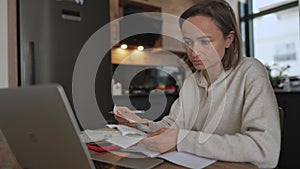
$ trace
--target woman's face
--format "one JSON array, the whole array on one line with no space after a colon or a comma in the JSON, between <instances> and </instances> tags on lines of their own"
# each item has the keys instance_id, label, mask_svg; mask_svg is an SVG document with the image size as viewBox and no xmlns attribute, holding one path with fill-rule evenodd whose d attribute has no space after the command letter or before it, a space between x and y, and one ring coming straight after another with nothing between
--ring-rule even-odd
<instances>
[{"instance_id":1,"label":"woman's face","mask_svg":"<svg viewBox=\"0 0 300 169\"><path fill-rule=\"evenodd\" d=\"M231 32L224 38L222 31L218 28L214 20L213 21L210 17L198 15L200 16L196 16L189 18L183 22L182 28L183 40L185 44L184 46L187 53L189 59L192 63L196 70L204 70L211 67L221 64L221 61L224 56L225 52L225 48L228 48L231 44L233 40L234 36L234 32Z\"/></svg>"}]
</instances>

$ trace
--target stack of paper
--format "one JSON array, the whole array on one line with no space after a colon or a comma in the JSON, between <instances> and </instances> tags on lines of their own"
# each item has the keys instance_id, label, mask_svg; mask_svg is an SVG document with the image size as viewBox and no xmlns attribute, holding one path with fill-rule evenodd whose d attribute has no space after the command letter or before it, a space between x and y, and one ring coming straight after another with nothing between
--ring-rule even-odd
<instances>
[{"instance_id":1,"label":"stack of paper","mask_svg":"<svg viewBox=\"0 0 300 169\"><path fill-rule=\"evenodd\" d=\"M125 149L122 150L124 151L133 152L137 152L142 153L149 157L153 157L162 158L175 164L190 168L197 169L203 168L215 162L216 162L216 160L203 157L188 153L184 152L179 152L175 151L169 152L162 154L148 150L144 145L140 144L140 145L135 146Z\"/></svg>"},{"instance_id":2,"label":"stack of paper","mask_svg":"<svg viewBox=\"0 0 300 169\"><path fill-rule=\"evenodd\" d=\"M130 134L134 135L134 134L142 136L146 136L148 135L144 132L134 128L123 125L118 125L110 124L105 126L108 126L106 127L112 128L116 128L120 131L122 135L126 135Z\"/></svg>"},{"instance_id":3,"label":"stack of paper","mask_svg":"<svg viewBox=\"0 0 300 169\"><path fill-rule=\"evenodd\" d=\"M180 152L175 151L171 152L170 152L162 154L156 157L162 158L178 165L184 166L190 168L196 169L200 169L206 167L211 164L215 162L216 162L216 160L203 157L188 153L184 152Z\"/></svg>"},{"instance_id":4,"label":"stack of paper","mask_svg":"<svg viewBox=\"0 0 300 169\"><path fill-rule=\"evenodd\" d=\"M87 130L89 129L82 131L79 136L80 136L81 141L85 143L91 142L95 142L104 140L108 138L113 137L111 136L117 133L114 131L97 130Z\"/></svg>"},{"instance_id":5,"label":"stack of paper","mask_svg":"<svg viewBox=\"0 0 300 169\"><path fill-rule=\"evenodd\" d=\"M127 148L138 143L139 142L144 138L147 137L147 134L137 129L122 125L106 125L110 128L117 128L121 133L121 135L116 137L113 137L106 139L106 141L119 146L123 148Z\"/></svg>"},{"instance_id":6,"label":"stack of paper","mask_svg":"<svg viewBox=\"0 0 300 169\"><path fill-rule=\"evenodd\" d=\"M143 138L147 137L147 134L137 129L122 125L107 125L108 127L113 128L117 128L121 133L121 135L114 137L113 137L106 139L106 141L119 146L123 148L122 150L124 151L131 152L135 152L142 153L149 157L153 158L157 157L158 158L162 158L178 165L184 166L190 168L194 168L196 169L203 168L215 162L217 160L202 157L192 154L184 152L176 152L178 151L169 152L162 154L148 150L143 144L134 145L136 144L142 140Z\"/></svg>"}]
</instances>

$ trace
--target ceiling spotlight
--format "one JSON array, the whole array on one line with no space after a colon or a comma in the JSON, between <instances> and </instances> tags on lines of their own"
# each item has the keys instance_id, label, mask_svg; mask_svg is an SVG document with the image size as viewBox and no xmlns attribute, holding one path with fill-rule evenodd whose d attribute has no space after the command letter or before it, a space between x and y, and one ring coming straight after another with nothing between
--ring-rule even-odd
<instances>
[{"instance_id":1,"label":"ceiling spotlight","mask_svg":"<svg viewBox=\"0 0 300 169\"><path fill-rule=\"evenodd\" d=\"M142 51L144 50L144 47L143 46L139 46L138 45L137 50Z\"/></svg>"},{"instance_id":2,"label":"ceiling spotlight","mask_svg":"<svg viewBox=\"0 0 300 169\"><path fill-rule=\"evenodd\" d=\"M123 43L120 47L122 48L120 49L127 49L128 47L128 45L124 44Z\"/></svg>"}]
</instances>

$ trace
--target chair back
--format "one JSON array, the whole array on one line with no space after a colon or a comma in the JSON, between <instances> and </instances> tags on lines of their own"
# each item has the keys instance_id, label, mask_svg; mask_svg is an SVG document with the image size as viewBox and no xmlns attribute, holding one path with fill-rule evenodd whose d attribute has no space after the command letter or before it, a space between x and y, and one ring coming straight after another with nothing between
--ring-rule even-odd
<instances>
[{"instance_id":1,"label":"chair back","mask_svg":"<svg viewBox=\"0 0 300 169\"><path fill-rule=\"evenodd\" d=\"M281 134L283 131L283 127L284 129L283 125L284 127L284 111L282 107L278 107L279 111L280 124L281 130Z\"/></svg>"},{"instance_id":2,"label":"chair back","mask_svg":"<svg viewBox=\"0 0 300 169\"><path fill-rule=\"evenodd\" d=\"M280 124L281 134L281 143L282 141L283 132L284 126L284 111L282 107L278 107L279 113ZM279 169L279 162L276 167L273 169ZM281 150L282 148L282 143L281 145ZM280 151L280 155L281 157L281 153Z\"/></svg>"}]
</instances>

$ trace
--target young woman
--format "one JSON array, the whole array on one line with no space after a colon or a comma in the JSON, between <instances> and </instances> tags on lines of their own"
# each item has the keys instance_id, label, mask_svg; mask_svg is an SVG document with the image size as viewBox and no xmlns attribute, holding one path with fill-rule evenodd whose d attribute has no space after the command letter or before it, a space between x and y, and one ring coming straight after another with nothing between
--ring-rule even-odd
<instances>
[{"instance_id":1,"label":"young woman","mask_svg":"<svg viewBox=\"0 0 300 169\"><path fill-rule=\"evenodd\" d=\"M186 79L180 91L179 98L173 103L169 115L157 122L149 122L132 114L124 113L127 108L119 108L119 113L115 116L119 123L127 125L134 125L125 121L123 117L130 117L147 125L149 131L153 133L142 141L148 149L162 153L168 151L183 151L206 157L225 161L240 162L249 162L254 164L261 168L271 168L275 167L278 161L280 149L280 128L278 108L276 99L268 78L267 72L263 64L253 58L245 58L241 56L242 50L240 34L235 15L229 4L223 0L202 0L187 10L181 15L180 24L188 60L192 64L196 71L191 76Z\"/></svg>"}]
</instances>

